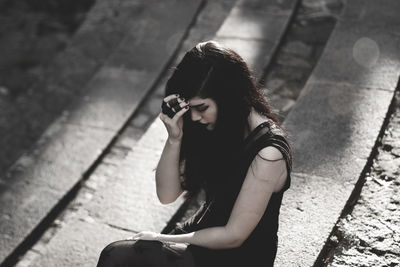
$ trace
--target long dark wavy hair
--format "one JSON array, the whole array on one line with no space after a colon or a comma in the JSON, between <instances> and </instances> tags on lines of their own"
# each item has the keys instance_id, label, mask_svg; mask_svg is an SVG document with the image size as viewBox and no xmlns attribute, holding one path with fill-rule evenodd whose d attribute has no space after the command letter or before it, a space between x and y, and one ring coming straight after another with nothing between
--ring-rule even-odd
<instances>
[{"instance_id":1,"label":"long dark wavy hair","mask_svg":"<svg viewBox=\"0 0 400 267\"><path fill-rule=\"evenodd\" d=\"M196 96L203 98L211 98L216 102L218 110L216 125L213 131L209 131L202 125L191 120L189 111L184 114L183 135L180 156L180 164L184 167L182 187L187 190L186 198L196 194L202 187L209 195L229 188L230 183L238 171L248 117L252 108L260 114L269 118L279 127L279 123L247 65L241 57L231 49L222 47L218 42L210 41L198 44L186 53L167 82L165 91L166 95L177 94L186 99L190 99Z\"/></svg>"}]
</instances>

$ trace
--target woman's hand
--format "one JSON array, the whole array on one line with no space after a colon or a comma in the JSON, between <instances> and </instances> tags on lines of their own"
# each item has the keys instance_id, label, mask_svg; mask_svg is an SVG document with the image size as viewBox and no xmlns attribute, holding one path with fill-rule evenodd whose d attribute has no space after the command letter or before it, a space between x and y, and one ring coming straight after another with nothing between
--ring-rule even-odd
<instances>
[{"instance_id":1,"label":"woman's hand","mask_svg":"<svg viewBox=\"0 0 400 267\"><path fill-rule=\"evenodd\" d=\"M189 103L184 100L183 98L179 98L179 95L170 95L163 99L164 105L166 104L168 108L172 109L176 114L171 118L166 114L162 112L159 116L162 121L166 127L168 132L168 137L170 141L181 141L183 134L183 119L182 117L185 112L189 110ZM176 105L171 107L170 104L174 102L177 103ZM177 113L175 110L179 110Z\"/></svg>"},{"instance_id":2,"label":"woman's hand","mask_svg":"<svg viewBox=\"0 0 400 267\"><path fill-rule=\"evenodd\" d=\"M159 238L160 234L150 231L143 231L136 234L131 237L127 238L127 240L159 240Z\"/></svg>"},{"instance_id":3,"label":"woman's hand","mask_svg":"<svg viewBox=\"0 0 400 267\"><path fill-rule=\"evenodd\" d=\"M215 227L205 228L197 231L183 234L161 234L149 231L143 231L133 236L126 239L127 240L135 240L158 241L170 244L168 245L174 244L182 248L183 245L191 244L208 248L213 249L220 249L233 248L239 246L235 235L227 230L226 226L217 226Z\"/></svg>"}]
</instances>

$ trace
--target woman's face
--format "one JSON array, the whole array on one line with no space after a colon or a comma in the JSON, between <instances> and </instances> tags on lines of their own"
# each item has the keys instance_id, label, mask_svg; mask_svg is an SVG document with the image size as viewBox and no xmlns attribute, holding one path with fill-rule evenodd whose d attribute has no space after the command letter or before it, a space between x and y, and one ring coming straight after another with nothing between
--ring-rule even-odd
<instances>
[{"instance_id":1,"label":"woman's face","mask_svg":"<svg viewBox=\"0 0 400 267\"><path fill-rule=\"evenodd\" d=\"M194 97L189 100L190 112L191 120L202 124L206 127L207 130L212 131L215 127L215 126L217 119L217 105L215 101L213 99L209 98L202 98L195 96L197 97Z\"/></svg>"}]
</instances>

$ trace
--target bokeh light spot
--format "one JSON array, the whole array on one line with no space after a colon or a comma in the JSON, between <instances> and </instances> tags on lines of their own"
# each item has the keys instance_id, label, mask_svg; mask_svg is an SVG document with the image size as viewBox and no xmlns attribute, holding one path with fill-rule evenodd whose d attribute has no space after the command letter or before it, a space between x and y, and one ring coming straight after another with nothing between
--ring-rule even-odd
<instances>
[{"instance_id":1,"label":"bokeh light spot","mask_svg":"<svg viewBox=\"0 0 400 267\"><path fill-rule=\"evenodd\" d=\"M364 67L369 68L373 67L377 62L379 58L380 54L380 50L378 44L373 40L369 38L365 37L364 37L357 40L353 47L353 57L356 62L360 65Z\"/></svg>"}]
</instances>

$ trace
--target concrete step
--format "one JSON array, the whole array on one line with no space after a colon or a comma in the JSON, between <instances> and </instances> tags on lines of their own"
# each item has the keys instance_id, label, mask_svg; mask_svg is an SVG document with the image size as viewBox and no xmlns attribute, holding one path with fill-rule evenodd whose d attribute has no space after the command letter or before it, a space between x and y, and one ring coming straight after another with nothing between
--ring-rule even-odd
<instances>
[{"instance_id":1,"label":"concrete step","mask_svg":"<svg viewBox=\"0 0 400 267\"><path fill-rule=\"evenodd\" d=\"M25 152L31 149L43 133L60 115L71 103L81 98L88 88L87 84L93 76L103 65L124 37L127 31L135 21L135 17L141 12L140 1L130 1L123 4L113 1L97 0L86 14L86 18L65 44L67 47L49 62L36 67L30 75L34 75L36 81L16 97L3 97L0 101L0 110L1 114L0 125L0 145L2 149L0 153L0 177L4 176L7 169ZM40 36L44 39L49 38ZM28 38L30 43L30 37L23 37Z\"/></svg>"},{"instance_id":2,"label":"concrete step","mask_svg":"<svg viewBox=\"0 0 400 267\"><path fill-rule=\"evenodd\" d=\"M356 183L366 167L372 150L376 142L399 79L400 69L400 56L398 49L400 20L395 11L399 9L399 1L390 0L382 1L348 1L319 61L295 105L283 123L293 141L295 148L292 187L285 196L281 212L280 241L276 266L313 266L353 190Z\"/></svg>"},{"instance_id":3,"label":"concrete step","mask_svg":"<svg viewBox=\"0 0 400 267\"><path fill-rule=\"evenodd\" d=\"M374 156L367 171L358 184L334 229L318 262L325 263L325 266L333 267L344 266L360 267L365 266L400 266L400 207L399 203L400 165L400 87L396 88L395 96L385 121L384 126L379 136L379 141L373 153Z\"/></svg>"},{"instance_id":4,"label":"concrete step","mask_svg":"<svg viewBox=\"0 0 400 267\"><path fill-rule=\"evenodd\" d=\"M241 55L252 69L256 77L259 78L268 66L279 45L282 41L283 36L296 10L299 1L250 1L240 0L232 10L230 15L216 34L215 39L224 45L233 49Z\"/></svg>"},{"instance_id":5,"label":"concrete step","mask_svg":"<svg viewBox=\"0 0 400 267\"><path fill-rule=\"evenodd\" d=\"M79 184L82 178L130 117L158 78L171 58L200 8L201 0L183 4L180 0L166 2L141 2L136 8L135 16L126 21L127 27L124 36L94 75L86 86L84 96L78 99L65 111L63 116L50 126L31 152L20 158L10 171L7 177L1 181L2 191L0 196L1 212L0 262L6 265L15 260L14 257L19 250L23 250L36 231L43 231L42 227L50 217L54 216L60 204ZM171 10L167 14L164 10Z\"/></svg>"},{"instance_id":6,"label":"concrete step","mask_svg":"<svg viewBox=\"0 0 400 267\"><path fill-rule=\"evenodd\" d=\"M102 248L111 241L121 239L137 231L146 230L161 231L184 201L180 199L172 205L160 205L155 195L154 174L153 170L158 160L166 138L166 132L161 122L157 119L129 152L120 159L109 160L107 155L94 171L87 181L87 187L95 189L82 196L83 200L73 212L66 215L55 231L48 240L33 248L23 263L23 266L50 266L55 262L60 266L69 266L73 265L86 266L93 266ZM197 21L193 26L175 62L179 61L182 53L199 41L203 41L215 37L216 28L211 27L199 16L199 22L204 28L198 29ZM231 27L225 23L234 23L238 27L245 22L230 18L237 14L231 12L217 33L227 33ZM250 66L267 66L274 50L265 50L269 55L265 57L254 58ZM281 27L281 31L269 36L266 33L265 38L270 40L277 39L273 43L279 43L278 39L282 38L285 28ZM216 5L215 2L206 4L201 14L208 17L207 11L213 11L211 7ZM253 49L254 39L245 42L244 38L241 49ZM162 82L156 85L158 92L155 96L159 108L161 90L163 86ZM249 16L251 8L239 1L236 10L245 9ZM264 1L253 1L254 5L258 3L266 9ZM292 13L298 1L291 1ZM279 8L278 2L272 1L269 4ZM288 22L291 17L291 12L286 12ZM257 20L268 25L269 21L267 17L265 21ZM229 1L220 1L227 7ZM159 79L164 82L168 75ZM255 17L260 11L254 10Z\"/></svg>"}]
</instances>

